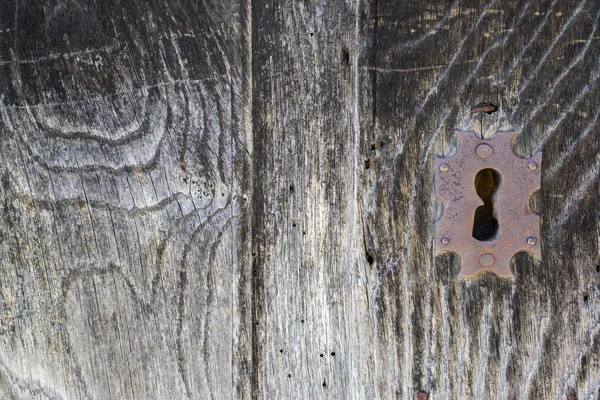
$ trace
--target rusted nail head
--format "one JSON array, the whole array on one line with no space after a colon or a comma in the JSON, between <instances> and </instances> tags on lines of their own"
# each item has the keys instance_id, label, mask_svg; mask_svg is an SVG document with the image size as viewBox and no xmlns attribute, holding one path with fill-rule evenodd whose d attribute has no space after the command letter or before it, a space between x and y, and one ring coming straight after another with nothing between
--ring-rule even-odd
<instances>
[{"instance_id":1,"label":"rusted nail head","mask_svg":"<svg viewBox=\"0 0 600 400\"><path fill-rule=\"evenodd\" d=\"M528 237L527 240L527 244L531 246L532 246L536 245L537 241L537 239L536 238L532 236L533 237Z\"/></svg>"},{"instance_id":2,"label":"rusted nail head","mask_svg":"<svg viewBox=\"0 0 600 400\"><path fill-rule=\"evenodd\" d=\"M445 245L447 245L449 243L449 239L448 237L444 237L441 239L441 243Z\"/></svg>"},{"instance_id":3,"label":"rusted nail head","mask_svg":"<svg viewBox=\"0 0 600 400\"><path fill-rule=\"evenodd\" d=\"M480 113L484 112L490 114L496 111L498 109L497 108L494 104L486 102L481 102L470 110L474 113Z\"/></svg>"},{"instance_id":4,"label":"rusted nail head","mask_svg":"<svg viewBox=\"0 0 600 400\"><path fill-rule=\"evenodd\" d=\"M494 264L495 260L494 256L492 254L488 253L483 253L485 254L482 254L479 260L480 264L485 267L488 267Z\"/></svg>"},{"instance_id":5,"label":"rusted nail head","mask_svg":"<svg viewBox=\"0 0 600 400\"><path fill-rule=\"evenodd\" d=\"M417 400L427 400L428 398L428 394L423 392L419 392L417 395Z\"/></svg>"},{"instance_id":6,"label":"rusted nail head","mask_svg":"<svg viewBox=\"0 0 600 400\"><path fill-rule=\"evenodd\" d=\"M530 171L534 171L537 170L538 166L536 162L532 161L533 162L529 162L528 167Z\"/></svg>"},{"instance_id":7,"label":"rusted nail head","mask_svg":"<svg viewBox=\"0 0 600 400\"><path fill-rule=\"evenodd\" d=\"M481 144L477 147L476 152L479 158L486 158L490 157L493 153L493 148L490 146L486 144Z\"/></svg>"},{"instance_id":8,"label":"rusted nail head","mask_svg":"<svg viewBox=\"0 0 600 400\"><path fill-rule=\"evenodd\" d=\"M439 166L439 170L442 172L448 172L449 170L449 165L445 163L443 163Z\"/></svg>"}]
</instances>

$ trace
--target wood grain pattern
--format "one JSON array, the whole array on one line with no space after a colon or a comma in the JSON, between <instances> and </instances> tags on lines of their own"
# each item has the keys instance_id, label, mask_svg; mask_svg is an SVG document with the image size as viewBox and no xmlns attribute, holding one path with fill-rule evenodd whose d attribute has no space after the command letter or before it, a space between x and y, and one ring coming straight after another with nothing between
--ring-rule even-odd
<instances>
[{"instance_id":1,"label":"wood grain pattern","mask_svg":"<svg viewBox=\"0 0 600 400\"><path fill-rule=\"evenodd\" d=\"M364 85L374 87L374 97L363 103L361 132L372 131L372 136L363 135L362 152L366 153L372 143L385 145L372 152L376 168L365 171L362 180L373 183L366 192L363 210L368 228L366 241L377 251L377 278L373 287L376 342L374 348L376 391L382 397L410 398L419 389L438 398L504 398L559 399L575 393L578 398L595 398L599 395L598 346L598 211L596 206L598 143L589 133L598 131L593 117L598 107L597 64L600 47L597 38L599 5L588 2L490 2L461 3L399 8L392 2L379 1L370 10L370 18L376 21L371 31L377 43L365 57ZM543 262L523 253L513 260L514 282L489 275L470 280L456 280L459 259L449 256L431 259L432 229L428 229L435 214L435 199L432 190L432 153L447 155L455 150L453 130L474 130L489 138L497 131L515 129L518 133L515 152L528 156L542 149L544 153L541 194ZM471 114L468 109L483 100L499 105L499 111L491 115ZM389 379L390 369L397 378Z\"/></svg>"},{"instance_id":2,"label":"wood grain pattern","mask_svg":"<svg viewBox=\"0 0 600 400\"><path fill-rule=\"evenodd\" d=\"M250 391L248 367L251 355L250 314L242 311L251 284L242 261L250 247L242 236L249 193L244 177L250 166L246 143L251 142L248 107L249 101L248 4L239 3L91 2L14 2L1 5L2 169L2 337L0 369L2 398L92 399L247 397Z\"/></svg>"},{"instance_id":3,"label":"wood grain pattern","mask_svg":"<svg viewBox=\"0 0 600 400\"><path fill-rule=\"evenodd\" d=\"M365 300L356 297L366 294L357 262L357 193L358 143L356 73L357 10L355 4L289 1L272 4L253 3L253 124L255 165L253 203L253 225L255 277L254 284L255 353L253 359L255 396L262 398L302 398L366 396L364 377L356 374L356 368L367 368L370 338L359 338L359 330L369 326L361 322L366 313L362 306Z\"/></svg>"},{"instance_id":4,"label":"wood grain pattern","mask_svg":"<svg viewBox=\"0 0 600 400\"><path fill-rule=\"evenodd\" d=\"M530 399L600 399L600 226L599 221L600 3L590 0L366 1L129 1L18 0L0 3L0 399L415 398L420 391L433 399ZM488 138L499 131L516 130L515 152L524 157L543 150L542 187L534 201L541 214L542 261L522 252L512 260L513 281L486 274L470 279L457 278L460 260L451 254L433 258L434 221L440 210L434 191L433 154L448 155L456 150L455 130L473 130ZM499 108L493 114L472 114L471 107L489 101Z\"/></svg>"}]
</instances>

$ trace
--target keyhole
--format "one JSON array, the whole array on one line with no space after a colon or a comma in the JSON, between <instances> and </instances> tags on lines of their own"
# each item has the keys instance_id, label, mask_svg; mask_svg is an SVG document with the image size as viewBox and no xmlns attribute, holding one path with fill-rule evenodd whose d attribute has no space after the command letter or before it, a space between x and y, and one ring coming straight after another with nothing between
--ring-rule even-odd
<instances>
[{"instance_id":1,"label":"keyhole","mask_svg":"<svg viewBox=\"0 0 600 400\"><path fill-rule=\"evenodd\" d=\"M475 212L472 236L479 241L489 241L495 239L499 228L499 223L497 217L497 205L495 200L501 181L501 176L496 170L487 168L479 171L475 178L475 186L478 196L484 201L484 205L477 208Z\"/></svg>"}]
</instances>

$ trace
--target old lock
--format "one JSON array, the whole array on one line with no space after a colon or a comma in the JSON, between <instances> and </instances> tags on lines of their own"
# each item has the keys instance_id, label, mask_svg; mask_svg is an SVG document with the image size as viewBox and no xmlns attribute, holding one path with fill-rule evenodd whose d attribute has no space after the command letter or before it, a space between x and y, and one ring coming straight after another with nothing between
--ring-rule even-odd
<instances>
[{"instance_id":1,"label":"old lock","mask_svg":"<svg viewBox=\"0 0 600 400\"><path fill-rule=\"evenodd\" d=\"M459 276L472 277L483 271L490 271L502 277L513 277L510 262L515 253L526 250L541 258L541 250L539 236L539 216L532 211L529 205L530 196L540 187L541 152L527 159L517 157L511 149L515 132L501 132L491 139L478 138L474 132L459 132L459 148L453 156L446 158L435 158L436 176L436 195L443 203L443 214L436 224L436 254L451 250L459 255L462 264Z\"/></svg>"}]
</instances>

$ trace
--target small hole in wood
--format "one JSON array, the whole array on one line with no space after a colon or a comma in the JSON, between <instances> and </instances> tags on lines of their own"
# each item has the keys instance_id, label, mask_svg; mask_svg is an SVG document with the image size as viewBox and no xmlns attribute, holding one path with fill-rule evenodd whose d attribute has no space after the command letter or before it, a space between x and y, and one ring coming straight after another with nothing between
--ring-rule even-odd
<instances>
[{"instance_id":1,"label":"small hole in wood","mask_svg":"<svg viewBox=\"0 0 600 400\"><path fill-rule=\"evenodd\" d=\"M371 145L371 150L374 150L372 151L376 150L376 145L377 144L373 143Z\"/></svg>"},{"instance_id":2,"label":"small hole in wood","mask_svg":"<svg viewBox=\"0 0 600 400\"><path fill-rule=\"evenodd\" d=\"M375 263L375 258L373 254L371 252L367 252L366 255L367 263L368 261L369 265L373 265L374 261Z\"/></svg>"},{"instance_id":3,"label":"small hole in wood","mask_svg":"<svg viewBox=\"0 0 600 400\"><path fill-rule=\"evenodd\" d=\"M331 352L331 356L335 356L335 352Z\"/></svg>"},{"instance_id":4,"label":"small hole in wood","mask_svg":"<svg viewBox=\"0 0 600 400\"><path fill-rule=\"evenodd\" d=\"M292 375L290 374L288 374L288 378L291 378Z\"/></svg>"},{"instance_id":5,"label":"small hole in wood","mask_svg":"<svg viewBox=\"0 0 600 400\"><path fill-rule=\"evenodd\" d=\"M600 264L596 266L596 272L600 273Z\"/></svg>"},{"instance_id":6,"label":"small hole in wood","mask_svg":"<svg viewBox=\"0 0 600 400\"><path fill-rule=\"evenodd\" d=\"M289 187L289 191L292 192L294 192L294 186L292 183Z\"/></svg>"},{"instance_id":7,"label":"small hole in wood","mask_svg":"<svg viewBox=\"0 0 600 400\"><path fill-rule=\"evenodd\" d=\"M349 49L345 47L342 50L342 65L344 66L348 66L350 63Z\"/></svg>"},{"instance_id":8,"label":"small hole in wood","mask_svg":"<svg viewBox=\"0 0 600 400\"><path fill-rule=\"evenodd\" d=\"M312 31L310 34L311 37L315 35L314 34Z\"/></svg>"},{"instance_id":9,"label":"small hole in wood","mask_svg":"<svg viewBox=\"0 0 600 400\"><path fill-rule=\"evenodd\" d=\"M322 384L322 385L325 389L326 387L327 386L325 380Z\"/></svg>"},{"instance_id":10,"label":"small hole in wood","mask_svg":"<svg viewBox=\"0 0 600 400\"><path fill-rule=\"evenodd\" d=\"M324 357L324 355L322 354L320 354L320 357Z\"/></svg>"},{"instance_id":11,"label":"small hole in wood","mask_svg":"<svg viewBox=\"0 0 600 400\"><path fill-rule=\"evenodd\" d=\"M589 297L587 294L583 296L583 299L584 303L588 303L589 299Z\"/></svg>"}]
</instances>

